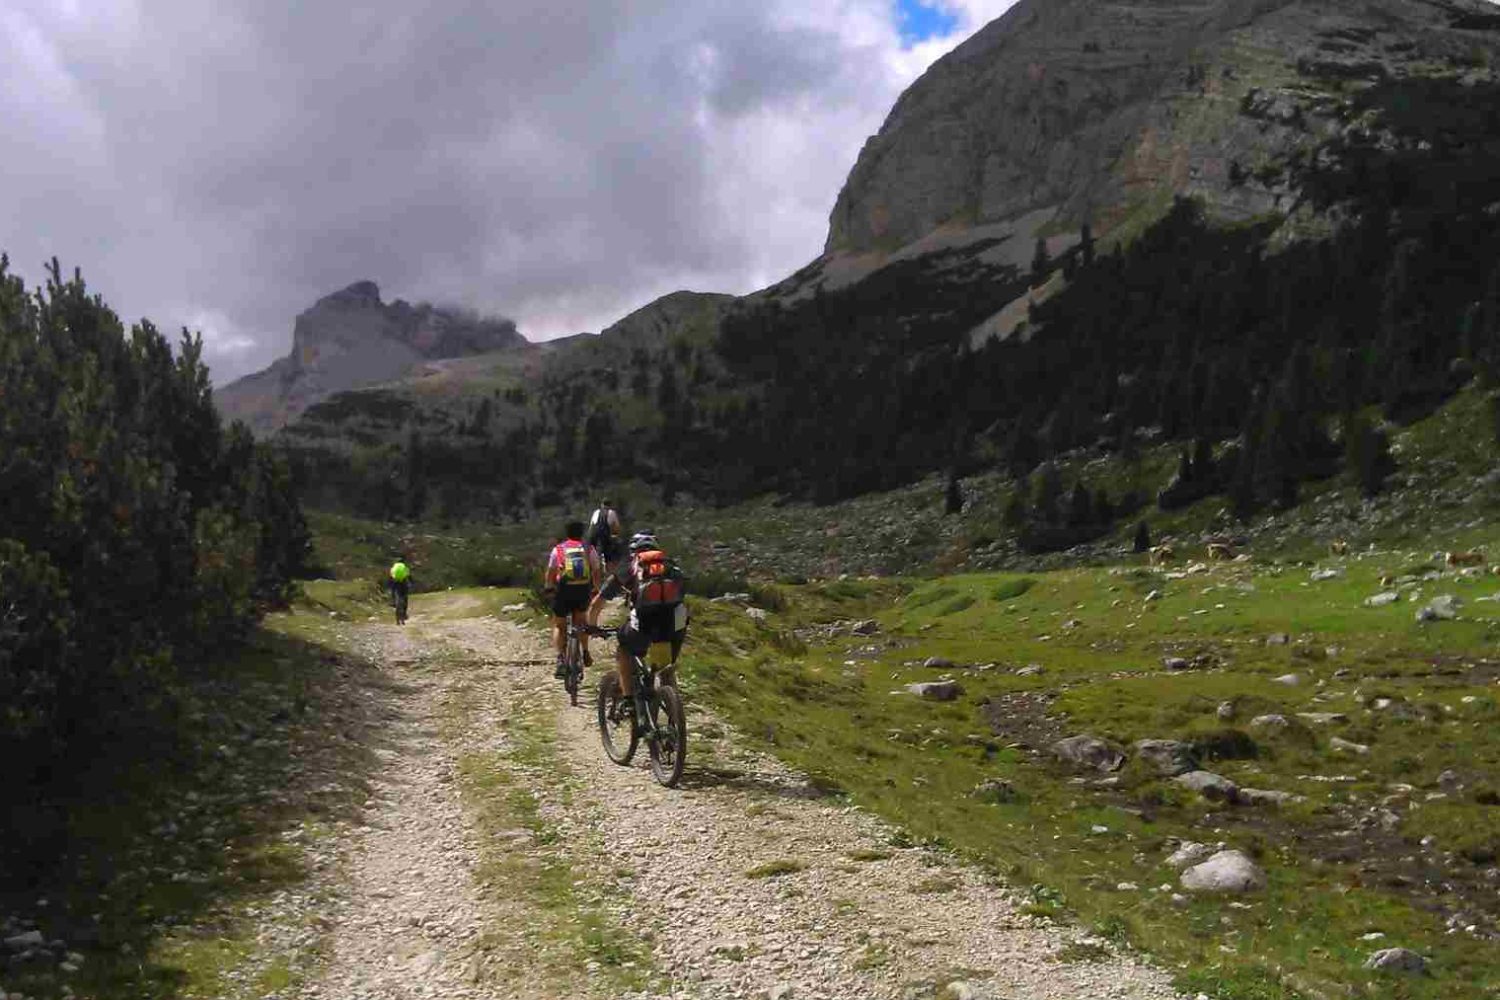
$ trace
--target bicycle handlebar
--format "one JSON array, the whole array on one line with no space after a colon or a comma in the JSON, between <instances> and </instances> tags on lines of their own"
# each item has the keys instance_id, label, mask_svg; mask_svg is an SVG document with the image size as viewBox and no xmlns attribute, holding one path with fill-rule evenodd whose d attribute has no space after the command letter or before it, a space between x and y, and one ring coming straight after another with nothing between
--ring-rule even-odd
<instances>
[{"instance_id":1,"label":"bicycle handlebar","mask_svg":"<svg viewBox=\"0 0 1500 1000\"><path fill-rule=\"evenodd\" d=\"M615 630L588 624L574 627L581 633L601 638L617 638Z\"/></svg>"}]
</instances>

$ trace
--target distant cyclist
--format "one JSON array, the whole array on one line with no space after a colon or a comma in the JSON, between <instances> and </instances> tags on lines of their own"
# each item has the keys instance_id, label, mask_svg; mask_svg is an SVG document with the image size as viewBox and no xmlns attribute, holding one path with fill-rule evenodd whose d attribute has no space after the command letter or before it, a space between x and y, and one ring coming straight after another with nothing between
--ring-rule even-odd
<instances>
[{"instance_id":1,"label":"distant cyclist","mask_svg":"<svg viewBox=\"0 0 1500 1000\"><path fill-rule=\"evenodd\" d=\"M589 623L596 624L606 602L623 593L627 599L630 610L626 621L619 627L616 660L623 698L630 699L634 693L632 656L644 658L653 642L671 643L672 666L664 674L664 682L673 683L676 663L686 636L688 620L683 577L679 567L665 554L652 532L641 532L631 537L629 548L631 556L612 573L589 606Z\"/></svg>"},{"instance_id":2,"label":"distant cyclist","mask_svg":"<svg viewBox=\"0 0 1500 1000\"><path fill-rule=\"evenodd\" d=\"M410 569L403 557L399 557L390 568L387 581L392 603L396 610L397 624L405 624L410 590Z\"/></svg>"},{"instance_id":3,"label":"distant cyclist","mask_svg":"<svg viewBox=\"0 0 1500 1000\"><path fill-rule=\"evenodd\" d=\"M553 547L549 556L544 581L544 590L550 594L553 619L553 642L556 655L555 677L562 678L566 675L566 620L571 618L575 625L583 625L586 620L586 612L604 574L598 552L584 541L584 524L580 521L570 521L564 527L564 540ZM592 666L592 659L588 647L587 634L579 636L585 666Z\"/></svg>"},{"instance_id":4,"label":"distant cyclist","mask_svg":"<svg viewBox=\"0 0 1500 1000\"><path fill-rule=\"evenodd\" d=\"M610 499L602 498L599 506L592 514L585 539L598 550L607 569L613 572L622 555L622 530L619 516Z\"/></svg>"}]
</instances>

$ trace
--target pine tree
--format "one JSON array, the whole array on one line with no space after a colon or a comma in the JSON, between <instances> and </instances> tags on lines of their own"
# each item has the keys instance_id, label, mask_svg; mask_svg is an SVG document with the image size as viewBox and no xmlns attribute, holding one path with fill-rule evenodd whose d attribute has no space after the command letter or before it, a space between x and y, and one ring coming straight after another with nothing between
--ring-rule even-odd
<instances>
[{"instance_id":1,"label":"pine tree","mask_svg":"<svg viewBox=\"0 0 1500 1000\"><path fill-rule=\"evenodd\" d=\"M1091 493L1081 480L1076 482L1069 496L1068 509L1068 525L1077 529L1094 524L1094 514Z\"/></svg>"},{"instance_id":2,"label":"pine tree","mask_svg":"<svg viewBox=\"0 0 1500 1000\"><path fill-rule=\"evenodd\" d=\"M963 495L959 479L954 471L950 470L948 474L945 491L945 515L952 515L961 513L964 505Z\"/></svg>"},{"instance_id":3,"label":"pine tree","mask_svg":"<svg viewBox=\"0 0 1500 1000\"><path fill-rule=\"evenodd\" d=\"M1105 489L1101 487L1095 491L1093 499L1093 511L1096 521L1103 526L1107 526L1113 523L1115 516L1114 505Z\"/></svg>"},{"instance_id":4,"label":"pine tree","mask_svg":"<svg viewBox=\"0 0 1500 1000\"><path fill-rule=\"evenodd\" d=\"M1036 288L1045 282L1051 265L1045 238L1038 237L1036 243L1035 250L1031 266L1031 285Z\"/></svg>"},{"instance_id":5,"label":"pine tree","mask_svg":"<svg viewBox=\"0 0 1500 1000\"><path fill-rule=\"evenodd\" d=\"M1151 538L1149 528L1147 522L1143 520L1138 523L1134 537L1133 544L1133 551L1137 553L1144 553L1149 551L1151 547Z\"/></svg>"},{"instance_id":6,"label":"pine tree","mask_svg":"<svg viewBox=\"0 0 1500 1000\"><path fill-rule=\"evenodd\" d=\"M1007 502L1002 518L1004 526L1013 530L1018 529L1025 524L1028 512L1026 498L1029 491L1029 483L1024 480L1019 483ZM1497 406L1497 413L1500 413L1500 406Z\"/></svg>"},{"instance_id":7,"label":"pine tree","mask_svg":"<svg viewBox=\"0 0 1500 1000\"><path fill-rule=\"evenodd\" d=\"M1081 262L1086 266L1091 265L1095 258L1095 245L1091 225L1087 220L1082 225L1080 233Z\"/></svg>"},{"instance_id":8,"label":"pine tree","mask_svg":"<svg viewBox=\"0 0 1500 1000\"><path fill-rule=\"evenodd\" d=\"M1038 520L1047 523L1055 523L1059 521L1059 505L1062 498L1063 490L1061 475L1055 464L1048 462L1042 466L1036 482L1036 500L1034 506L1034 511Z\"/></svg>"}]
</instances>

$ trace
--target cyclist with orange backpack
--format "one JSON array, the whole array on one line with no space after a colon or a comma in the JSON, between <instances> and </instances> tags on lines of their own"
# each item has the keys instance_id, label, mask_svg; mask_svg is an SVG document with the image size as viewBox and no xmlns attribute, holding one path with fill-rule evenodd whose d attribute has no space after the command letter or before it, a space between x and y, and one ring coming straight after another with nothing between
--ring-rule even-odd
<instances>
[{"instance_id":1,"label":"cyclist with orange backpack","mask_svg":"<svg viewBox=\"0 0 1500 1000\"><path fill-rule=\"evenodd\" d=\"M581 521L571 521L564 528L565 538L551 549L544 580L544 591L549 594L552 613L553 637L556 659L555 677L565 677L566 621L570 616L576 627L586 622L586 611L603 575L598 551L582 540L585 528ZM579 636L585 665L593 665L588 648L588 635Z\"/></svg>"},{"instance_id":2,"label":"cyclist with orange backpack","mask_svg":"<svg viewBox=\"0 0 1500 1000\"><path fill-rule=\"evenodd\" d=\"M632 699L634 690L632 656L644 657L653 643L666 642L671 644L672 667L665 673L664 682L674 683L675 665L686 636L688 618L685 600L685 578L675 563L666 555L651 532L639 532L632 537L629 545L630 559L622 560L589 605L588 622L596 626L604 604L622 593L626 596L630 610L626 621L619 627L616 660L623 698Z\"/></svg>"}]
</instances>

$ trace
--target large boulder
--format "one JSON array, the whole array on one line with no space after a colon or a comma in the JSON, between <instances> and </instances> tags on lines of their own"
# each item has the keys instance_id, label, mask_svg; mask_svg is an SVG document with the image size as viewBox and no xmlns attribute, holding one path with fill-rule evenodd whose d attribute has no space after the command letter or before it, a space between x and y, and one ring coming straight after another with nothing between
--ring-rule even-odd
<instances>
[{"instance_id":1,"label":"large boulder","mask_svg":"<svg viewBox=\"0 0 1500 1000\"><path fill-rule=\"evenodd\" d=\"M1059 759L1077 766L1107 772L1119 770L1125 762L1126 756L1122 748L1111 742L1085 734L1059 740L1052 745L1051 752Z\"/></svg>"},{"instance_id":2,"label":"large boulder","mask_svg":"<svg viewBox=\"0 0 1500 1000\"><path fill-rule=\"evenodd\" d=\"M1137 757L1155 769L1162 775L1171 777L1195 770L1198 766L1197 755L1190 744L1181 741L1162 739L1143 739L1132 744Z\"/></svg>"},{"instance_id":3,"label":"large boulder","mask_svg":"<svg viewBox=\"0 0 1500 1000\"><path fill-rule=\"evenodd\" d=\"M1409 949L1397 947L1377 951L1370 956L1364 964L1364 968L1368 970L1411 975L1420 975L1426 972L1426 960L1419 954Z\"/></svg>"},{"instance_id":4,"label":"large boulder","mask_svg":"<svg viewBox=\"0 0 1500 1000\"><path fill-rule=\"evenodd\" d=\"M1194 770L1177 776L1173 781L1190 789L1213 801L1234 802L1238 797L1238 787L1233 781L1213 772L1202 770Z\"/></svg>"},{"instance_id":5,"label":"large boulder","mask_svg":"<svg viewBox=\"0 0 1500 1000\"><path fill-rule=\"evenodd\" d=\"M939 681L914 683L907 686L909 692L927 700L940 701L952 701L957 699L962 692L962 687L954 680L941 680Z\"/></svg>"},{"instance_id":6,"label":"large boulder","mask_svg":"<svg viewBox=\"0 0 1500 1000\"><path fill-rule=\"evenodd\" d=\"M1245 854L1237 850L1225 850L1185 870L1181 877L1181 885L1190 891L1204 893L1242 893L1263 889L1267 884L1267 874Z\"/></svg>"}]
</instances>

